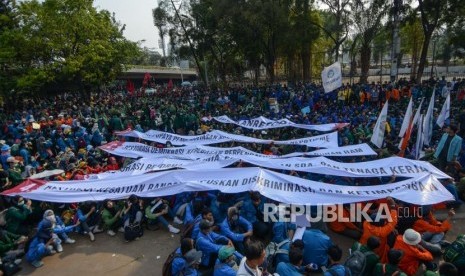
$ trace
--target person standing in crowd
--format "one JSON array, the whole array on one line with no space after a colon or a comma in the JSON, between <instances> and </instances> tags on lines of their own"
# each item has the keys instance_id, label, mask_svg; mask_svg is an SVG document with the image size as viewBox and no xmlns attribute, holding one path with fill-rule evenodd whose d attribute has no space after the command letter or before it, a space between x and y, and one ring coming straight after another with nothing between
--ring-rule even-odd
<instances>
[{"instance_id":1,"label":"person standing in crowd","mask_svg":"<svg viewBox=\"0 0 465 276\"><path fill-rule=\"evenodd\" d=\"M436 149L434 156L437 160L438 164L438 168L444 171L448 163L456 161L459 154L462 148L462 138L456 134L459 129L454 125L450 125L442 136Z\"/></svg>"}]
</instances>

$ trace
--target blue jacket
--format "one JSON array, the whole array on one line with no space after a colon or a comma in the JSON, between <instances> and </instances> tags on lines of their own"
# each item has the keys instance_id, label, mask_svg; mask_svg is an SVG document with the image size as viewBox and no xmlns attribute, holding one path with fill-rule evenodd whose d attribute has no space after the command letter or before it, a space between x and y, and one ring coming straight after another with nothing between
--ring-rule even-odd
<instances>
[{"instance_id":1,"label":"blue jacket","mask_svg":"<svg viewBox=\"0 0 465 276\"><path fill-rule=\"evenodd\" d=\"M279 243L286 239L288 239L288 230L296 230L296 225L292 223L282 222L275 222L273 226L273 235L272 242Z\"/></svg>"},{"instance_id":2,"label":"blue jacket","mask_svg":"<svg viewBox=\"0 0 465 276\"><path fill-rule=\"evenodd\" d=\"M45 255L49 252L48 251L44 243L40 241L37 237L34 237L32 241L29 246L28 250L26 254L26 260L29 262L40 261L44 255Z\"/></svg>"},{"instance_id":3,"label":"blue jacket","mask_svg":"<svg viewBox=\"0 0 465 276\"><path fill-rule=\"evenodd\" d=\"M215 264L213 276L236 276L237 271L235 271L232 267L225 263L221 263L218 259Z\"/></svg>"},{"instance_id":4,"label":"blue jacket","mask_svg":"<svg viewBox=\"0 0 465 276\"><path fill-rule=\"evenodd\" d=\"M328 271L325 272L324 272L323 276L333 276L335 275L340 276L344 276L348 275L348 276L352 275L349 269L340 264L336 264L328 268ZM331 271L335 274L330 273L329 271ZM347 269L347 273L346 275L346 271Z\"/></svg>"},{"instance_id":5,"label":"blue jacket","mask_svg":"<svg viewBox=\"0 0 465 276\"><path fill-rule=\"evenodd\" d=\"M447 162L451 162L457 158L461 150L462 144L462 140L463 140L460 136L456 135L455 135L451 141L450 144L447 155ZM441 138L441 139L435 152L434 155L435 158L438 158L440 154L449 135L446 132Z\"/></svg>"},{"instance_id":6,"label":"blue jacket","mask_svg":"<svg viewBox=\"0 0 465 276\"><path fill-rule=\"evenodd\" d=\"M229 240L224 236L211 232L209 234L205 235L204 233L200 232L197 239L196 244L197 250L201 251L202 253L202 257L201 264L205 266L209 266L210 256L213 253L218 253L218 252L223 245L217 243L222 242L226 244Z\"/></svg>"},{"instance_id":7,"label":"blue jacket","mask_svg":"<svg viewBox=\"0 0 465 276\"><path fill-rule=\"evenodd\" d=\"M174 276L181 276L179 275L188 276L197 276L198 274L197 270L189 266L185 259L182 257L180 248L176 248L176 253L180 255L179 256L174 258L171 265L171 275Z\"/></svg>"},{"instance_id":8,"label":"blue jacket","mask_svg":"<svg viewBox=\"0 0 465 276\"><path fill-rule=\"evenodd\" d=\"M192 231L191 238L195 240L196 240L200 231L200 227L199 226L200 222L202 219L201 214L194 219L193 224L194 222L194 228L193 226Z\"/></svg>"},{"instance_id":9,"label":"blue jacket","mask_svg":"<svg viewBox=\"0 0 465 276\"><path fill-rule=\"evenodd\" d=\"M316 229L307 229L304 233L302 238L304 245L304 256L303 265L307 265L311 263L316 263L319 267L323 266L327 266L328 262L328 258L327 253L328 248L334 244L329 237L321 231Z\"/></svg>"},{"instance_id":10,"label":"blue jacket","mask_svg":"<svg viewBox=\"0 0 465 276\"><path fill-rule=\"evenodd\" d=\"M280 275L291 276L301 276L302 274L299 270L298 268L297 268L293 265L287 262L282 262L277 264L276 273Z\"/></svg>"},{"instance_id":11,"label":"blue jacket","mask_svg":"<svg viewBox=\"0 0 465 276\"><path fill-rule=\"evenodd\" d=\"M220 226L220 233L225 236L232 240L234 242L242 242L245 238L244 234L240 233L237 233L232 230L231 227L238 226L245 230L246 232L251 231L252 231L252 224L241 216L239 216L238 221L233 224L237 224L235 225L231 225L231 223L232 222L228 221L228 218L224 219Z\"/></svg>"},{"instance_id":12,"label":"blue jacket","mask_svg":"<svg viewBox=\"0 0 465 276\"><path fill-rule=\"evenodd\" d=\"M290 262L289 258L289 254L277 253L275 257L275 263L278 264L281 262L289 263ZM288 242L284 243L280 248L280 249L289 251L290 247L290 242L288 239Z\"/></svg>"},{"instance_id":13,"label":"blue jacket","mask_svg":"<svg viewBox=\"0 0 465 276\"><path fill-rule=\"evenodd\" d=\"M246 219L248 221L253 224L257 221L257 209L262 212L264 208L263 199L256 208L250 198L244 200L243 205L241 208L240 215Z\"/></svg>"}]
</instances>

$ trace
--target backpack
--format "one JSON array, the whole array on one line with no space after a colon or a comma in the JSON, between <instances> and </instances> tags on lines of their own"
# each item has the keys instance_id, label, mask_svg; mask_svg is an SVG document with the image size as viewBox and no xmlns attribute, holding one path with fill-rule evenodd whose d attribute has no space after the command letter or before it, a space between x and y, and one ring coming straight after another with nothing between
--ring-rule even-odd
<instances>
[{"instance_id":1,"label":"backpack","mask_svg":"<svg viewBox=\"0 0 465 276\"><path fill-rule=\"evenodd\" d=\"M175 249L167 258L164 263L163 265L162 272L162 276L172 276L172 264L174 259L177 258L183 258L181 254L175 252L177 251Z\"/></svg>"},{"instance_id":2,"label":"backpack","mask_svg":"<svg viewBox=\"0 0 465 276\"><path fill-rule=\"evenodd\" d=\"M461 256L465 256L465 236L459 236L453 243L446 248L443 255L443 259L447 262L455 263L453 262L457 260L457 258Z\"/></svg>"},{"instance_id":3,"label":"backpack","mask_svg":"<svg viewBox=\"0 0 465 276\"><path fill-rule=\"evenodd\" d=\"M271 242L270 242L265 249L266 255L267 272L270 273L274 273L276 269L277 265L276 260L276 255L279 254L288 254L289 251L286 249L282 249L280 248L291 240L287 239L286 239L279 243Z\"/></svg>"},{"instance_id":4,"label":"backpack","mask_svg":"<svg viewBox=\"0 0 465 276\"><path fill-rule=\"evenodd\" d=\"M143 230L140 224L141 223L130 223L129 225L124 228L124 237L126 241L131 241L142 236L143 234Z\"/></svg>"},{"instance_id":5,"label":"backpack","mask_svg":"<svg viewBox=\"0 0 465 276\"><path fill-rule=\"evenodd\" d=\"M192 237L192 233L195 226L200 220L199 221L195 220L185 225L185 226L182 231L180 237L181 241L185 238L190 238Z\"/></svg>"},{"instance_id":6,"label":"backpack","mask_svg":"<svg viewBox=\"0 0 465 276\"><path fill-rule=\"evenodd\" d=\"M375 253L371 251L363 252L359 251L361 246L359 242L358 245L357 249L353 252L351 254L346 261L344 265L346 269L350 270L352 276L358 276L363 275L364 272L366 267L366 260L367 256L376 254Z\"/></svg>"}]
</instances>

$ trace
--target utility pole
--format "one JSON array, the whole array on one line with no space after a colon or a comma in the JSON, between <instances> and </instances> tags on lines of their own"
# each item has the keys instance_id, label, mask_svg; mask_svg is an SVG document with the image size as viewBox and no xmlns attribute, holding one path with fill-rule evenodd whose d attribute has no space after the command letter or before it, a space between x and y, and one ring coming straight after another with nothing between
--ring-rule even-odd
<instances>
[{"instance_id":1,"label":"utility pole","mask_svg":"<svg viewBox=\"0 0 465 276\"><path fill-rule=\"evenodd\" d=\"M393 24L392 43L391 56L391 60L390 79L391 83L396 81L397 80L398 70L398 59L400 52L400 38L399 34L400 16L400 9L402 5L402 0L393 0Z\"/></svg>"}]
</instances>

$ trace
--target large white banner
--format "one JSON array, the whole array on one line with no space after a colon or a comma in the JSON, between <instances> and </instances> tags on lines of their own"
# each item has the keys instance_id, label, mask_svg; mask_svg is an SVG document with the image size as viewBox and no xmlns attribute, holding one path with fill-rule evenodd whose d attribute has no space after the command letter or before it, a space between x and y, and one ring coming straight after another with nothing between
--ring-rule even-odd
<instances>
[{"instance_id":1,"label":"large white banner","mask_svg":"<svg viewBox=\"0 0 465 276\"><path fill-rule=\"evenodd\" d=\"M283 158L301 156L361 156L376 155L376 153L366 144L353 145L330 149L325 149L308 152L296 152L282 156L268 155L261 154L241 147L224 148L205 146L192 146L168 148L158 148L136 142L129 142L113 141L98 148L104 151L119 156L131 158L148 157L164 157L178 159L187 159L191 160L202 159L217 155L226 156L232 158L236 157L241 158L245 156L253 156L267 158Z\"/></svg>"},{"instance_id":2,"label":"large white banner","mask_svg":"<svg viewBox=\"0 0 465 276\"><path fill-rule=\"evenodd\" d=\"M325 92L326 93L330 92L342 86L342 77L341 66L339 62L335 62L335 63L329 66L324 68L322 72L322 82Z\"/></svg>"},{"instance_id":3,"label":"large white banner","mask_svg":"<svg viewBox=\"0 0 465 276\"><path fill-rule=\"evenodd\" d=\"M340 147L339 148L321 149L308 152L296 152L288 154L281 156L283 158L287 157L302 156L361 156L378 155L367 143L361 143L363 144L352 145Z\"/></svg>"},{"instance_id":4,"label":"large white banner","mask_svg":"<svg viewBox=\"0 0 465 276\"><path fill-rule=\"evenodd\" d=\"M255 118L247 120L242 120L236 121L232 119L225 115L221 116L213 117L213 119L219 122L224 123L231 124L235 124L242 127L255 130L262 130L274 128L288 127L292 127L310 130L323 131L321 132L332 131L346 126L350 123L335 123L316 125L297 124L287 119L272 120L262 116Z\"/></svg>"},{"instance_id":5,"label":"large white banner","mask_svg":"<svg viewBox=\"0 0 465 276\"><path fill-rule=\"evenodd\" d=\"M261 139L240 135L228 133L223 131L215 130L205 134L193 136L185 136L154 130L150 130L144 133L133 130L117 132L116 134L121 136L134 137L149 141L154 141L160 143L164 143L169 142L174 145L185 145L189 146L200 145L204 145L234 141L235 142L265 144L269 144L272 142L277 145L304 145L309 147L324 148L334 148L338 147L338 134L335 132L304 138L281 141L277 141Z\"/></svg>"},{"instance_id":6,"label":"large white banner","mask_svg":"<svg viewBox=\"0 0 465 276\"><path fill-rule=\"evenodd\" d=\"M118 171L89 175L87 179L102 179L110 177L117 178L132 175L139 175L149 172L173 169L206 170L224 168L235 164L241 161L259 167L281 170L290 170L334 176L353 177L389 177L393 175L400 177L417 177L428 172L437 178L449 178L449 176L432 165L428 162L412 160L399 157L392 157L365 162L349 163L345 163L334 161L324 157L307 158L297 157L284 159L278 158L273 159L250 156L244 156L239 158L233 157L229 157L223 158L217 155L206 159L192 160L184 160L165 158L145 158L139 159Z\"/></svg>"},{"instance_id":7,"label":"large white banner","mask_svg":"<svg viewBox=\"0 0 465 276\"><path fill-rule=\"evenodd\" d=\"M344 186L311 181L259 168L234 168L197 171L186 170L168 171L111 179L80 181L55 181L49 182L37 180L28 180L12 189L5 191L3 195L11 196L20 195L34 200L67 203L87 201L91 200L118 199L125 198L132 194L144 197L153 197L164 196L193 191L218 190L225 193L238 193L248 191L259 191L262 195L280 202L292 204L310 204L315 205L342 204L380 199L388 196L414 204L427 205L455 199L434 176L427 174L409 180L388 184L369 186Z\"/></svg>"}]
</instances>

